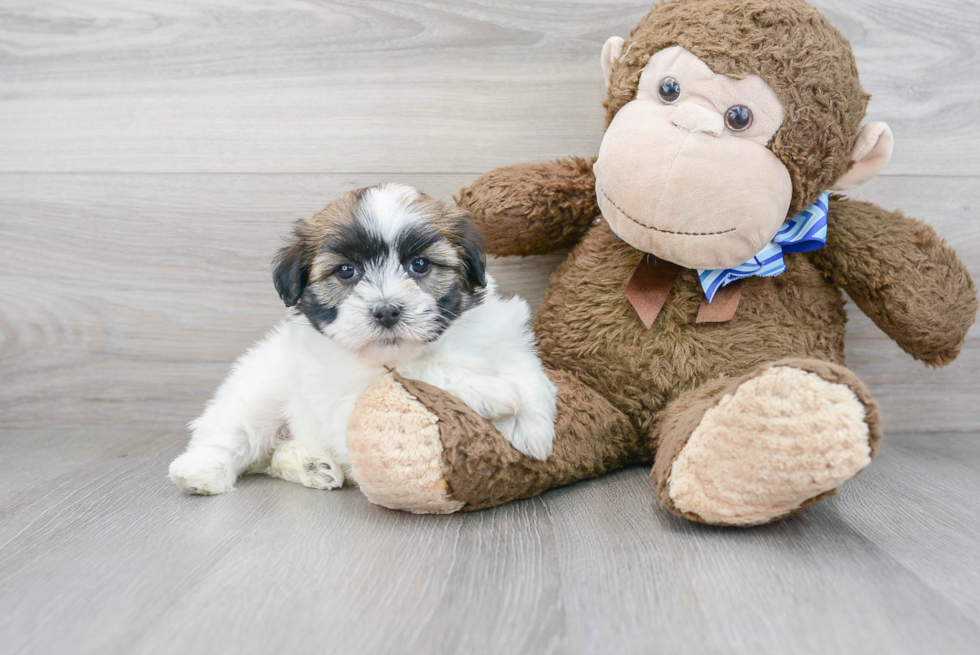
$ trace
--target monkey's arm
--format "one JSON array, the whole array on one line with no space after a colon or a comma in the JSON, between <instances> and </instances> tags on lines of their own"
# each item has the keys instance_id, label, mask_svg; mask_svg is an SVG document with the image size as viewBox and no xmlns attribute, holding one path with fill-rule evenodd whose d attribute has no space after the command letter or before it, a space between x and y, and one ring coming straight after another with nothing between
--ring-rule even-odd
<instances>
[{"instance_id":1,"label":"monkey's arm","mask_svg":"<svg viewBox=\"0 0 980 655\"><path fill-rule=\"evenodd\" d=\"M472 222L486 239L488 252L495 255L530 255L543 254L573 246L585 233L600 213L595 196L595 179L592 169L595 158L570 157L549 162L516 165L497 169L484 174L470 186L460 191L457 203L470 212Z\"/></svg>"},{"instance_id":2,"label":"monkey's arm","mask_svg":"<svg viewBox=\"0 0 980 655\"><path fill-rule=\"evenodd\" d=\"M825 274L846 291L863 312L867 315L907 353L931 366L943 366L952 361L959 352L968 329L974 322L978 306L975 286L965 266L930 226L897 212L889 212L873 204L831 196L827 246L812 254L812 260Z\"/></svg>"}]
</instances>

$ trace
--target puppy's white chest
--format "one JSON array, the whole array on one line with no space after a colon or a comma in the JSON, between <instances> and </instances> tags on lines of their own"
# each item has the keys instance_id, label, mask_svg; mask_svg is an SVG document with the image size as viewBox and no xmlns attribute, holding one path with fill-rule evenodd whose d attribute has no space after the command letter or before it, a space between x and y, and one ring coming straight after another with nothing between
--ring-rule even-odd
<instances>
[{"instance_id":1,"label":"puppy's white chest","mask_svg":"<svg viewBox=\"0 0 980 655\"><path fill-rule=\"evenodd\" d=\"M285 408L286 418L292 438L300 443L330 450L340 465L349 466L346 442L346 428L357 398L369 384L383 373L383 367L366 365L333 345L321 335L299 328L293 351L292 392Z\"/></svg>"}]
</instances>

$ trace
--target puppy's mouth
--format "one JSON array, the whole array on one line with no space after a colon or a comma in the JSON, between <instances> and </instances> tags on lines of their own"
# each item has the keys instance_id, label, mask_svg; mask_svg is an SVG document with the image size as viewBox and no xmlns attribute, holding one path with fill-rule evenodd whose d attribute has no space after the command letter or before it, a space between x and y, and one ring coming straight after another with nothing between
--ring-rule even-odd
<instances>
[{"instance_id":1,"label":"puppy's mouth","mask_svg":"<svg viewBox=\"0 0 980 655\"><path fill-rule=\"evenodd\" d=\"M383 327L373 334L370 343L373 347L394 348L405 345L413 340L409 335L405 334L404 328L398 329L402 326L397 326L388 328Z\"/></svg>"},{"instance_id":2,"label":"puppy's mouth","mask_svg":"<svg viewBox=\"0 0 980 655\"><path fill-rule=\"evenodd\" d=\"M376 340L374 344L386 347L395 347L401 344L403 339L397 336L393 335L384 335Z\"/></svg>"}]
</instances>

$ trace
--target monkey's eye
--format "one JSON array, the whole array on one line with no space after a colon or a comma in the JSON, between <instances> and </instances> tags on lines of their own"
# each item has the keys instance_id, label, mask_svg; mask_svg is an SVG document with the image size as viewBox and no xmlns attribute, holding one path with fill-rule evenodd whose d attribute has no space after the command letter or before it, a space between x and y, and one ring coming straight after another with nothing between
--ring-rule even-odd
<instances>
[{"instance_id":1,"label":"monkey's eye","mask_svg":"<svg viewBox=\"0 0 980 655\"><path fill-rule=\"evenodd\" d=\"M735 132L745 131L751 124L753 119L752 111L747 107L743 105L735 105L727 109L725 113L725 123L728 128Z\"/></svg>"},{"instance_id":2,"label":"monkey's eye","mask_svg":"<svg viewBox=\"0 0 980 655\"><path fill-rule=\"evenodd\" d=\"M423 257L417 257L409 264L409 269L412 274L419 276L424 276L430 269L430 262Z\"/></svg>"},{"instance_id":3,"label":"monkey's eye","mask_svg":"<svg viewBox=\"0 0 980 655\"><path fill-rule=\"evenodd\" d=\"M681 89L679 82L675 79L671 77L666 77L660 83L658 92L661 99L664 103L669 104L676 102L680 95Z\"/></svg>"},{"instance_id":4,"label":"monkey's eye","mask_svg":"<svg viewBox=\"0 0 980 655\"><path fill-rule=\"evenodd\" d=\"M354 265L348 263L344 263L337 267L335 271L336 276L343 281L349 281L355 278L360 273Z\"/></svg>"}]
</instances>

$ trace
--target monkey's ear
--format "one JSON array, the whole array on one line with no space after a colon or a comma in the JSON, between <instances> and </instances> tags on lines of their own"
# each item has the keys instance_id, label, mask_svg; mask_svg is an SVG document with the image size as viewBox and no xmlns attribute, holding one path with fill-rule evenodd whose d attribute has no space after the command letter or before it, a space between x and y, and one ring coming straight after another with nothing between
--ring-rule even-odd
<instances>
[{"instance_id":1,"label":"monkey's ear","mask_svg":"<svg viewBox=\"0 0 980 655\"><path fill-rule=\"evenodd\" d=\"M292 307L298 302L309 281L310 267L303 241L297 234L290 244L280 250L274 261L273 281L279 296L287 307Z\"/></svg>"},{"instance_id":2,"label":"monkey's ear","mask_svg":"<svg viewBox=\"0 0 980 655\"><path fill-rule=\"evenodd\" d=\"M851 157L853 164L830 188L834 191L846 191L861 185L873 179L882 169L889 160L893 150L894 140L890 128L884 122L873 122L866 125L859 134L852 152Z\"/></svg>"},{"instance_id":3,"label":"monkey's ear","mask_svg":"<svg viewBox=\"0 0 980 655\"><path fill-rule=\"evenodd\" d=\"M611 36L605 43L602 50L601 59L601 65L607 89L610 83L612 71L614 65L622 55L625 40L621 37L617 36Z\"/></svg>"}]
</instances>

